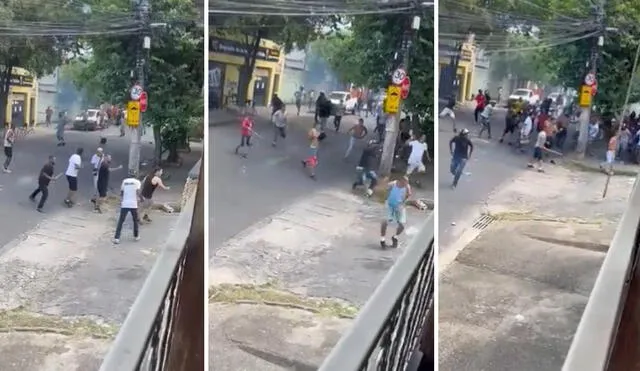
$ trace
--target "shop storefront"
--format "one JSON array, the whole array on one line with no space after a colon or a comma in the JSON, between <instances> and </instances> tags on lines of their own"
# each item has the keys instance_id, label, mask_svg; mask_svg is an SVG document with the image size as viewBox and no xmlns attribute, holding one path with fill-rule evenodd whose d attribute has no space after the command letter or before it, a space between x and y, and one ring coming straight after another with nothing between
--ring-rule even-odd
<instances>
[{"instance_id":1,"label":"shop storefront","mask_svg":"<svg viewBox=\"0 0 640 371\"><path fill-rule=\"evenodd\" d=\"M235 103L238 92L238 86L240 79L240 75L248 49L244 43L211 35L210 40L209 73L209 104L211 108L223 106L227 104ZM281 76L284 65L284 56L279 46L268 40L262 40L256 56L255 67L248 88L247 97L258 106L263 106L268 104L272 95L280 90Z\"/></svg>"},{"instance_id":2,"label":"shop storefront","mask_svg":"<svg viewBox=\"0 0 640 371\"><path fill-rule=\"evenodd\" d=\"M444 80L451 81L452 69L451 60L460 52L460 56L457 70L453 79L455 83L455 95L459 101L469 100L474 92L471 91L471 83L473 80L473 75L474 67L473 62L475 58L474 48L473 44L467 43L463 43L461 52L454 47L446 45L441 45L439 51L439 70L441 85L442 86Z\"/></svg>"},{"instance_id":3,"label":"shop storefront","mask_svg":"<svg viewBox=\"0 0 640 371\"><path fill-rule=\"evenodd\" d=\"M37 96L37 86L35 78L27 70L20 68L13 68L9 95L5 115L7 123L9 121L18 127L26 126L35 123L36 118Z\"/></svg>"}]
</instances>

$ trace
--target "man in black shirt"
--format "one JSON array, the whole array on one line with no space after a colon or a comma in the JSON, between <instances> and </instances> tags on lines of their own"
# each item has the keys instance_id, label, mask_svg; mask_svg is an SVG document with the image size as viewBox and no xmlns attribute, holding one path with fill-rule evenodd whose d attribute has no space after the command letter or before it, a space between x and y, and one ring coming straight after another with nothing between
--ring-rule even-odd
<instances>
[{"instance_id":1,"label":"man in black shirt","mask_svg":"<svg viewBox=\"0 0 640 371\"><path fill-rule=\"evenodd\" d=\"M36 209L39 213L44 211L42 209L48 197L48 187L51 181L56 180L60 175L54 177L53 174L54 173L55 157L50 155L48 161L42 168L38 178L38 188L35 189L29 197L30 200L34 202L36 197L39 193L42 193L41 197Z\"/></svg>"},{"instance_id":2,"label":"man in black shirt","mask_svg":"<svg viewBox=\"0 0 640 371\"><path fill-rule=\"evenodd\" d=\"M456 188L465 166L473 151L473 145L468 137L469 129L463 128L458 135L452 138L449 143L450 152L452 156L450 171L453 176L452 190Z\"/></svg>"},{"instance_id":3,"label":"man in black shirt","mask_svg":"<svg viewBox=\"0 0 640 371\"><path fill-rule=\"evenodd\" d=\"M363 185L368 178L370 182L366 195L371 196L377 184L377 175L374 169L377 167L378 160L378 156L381 152L381 148L378 142L374 140L370 140L366 148L364 149L359 161L357 168L356 166L357 176L356 180L352 186L352 190L354 190L359 186Z\"/></svg>"},{"instance_id":4,"label":"man in black shirt","mask_svg":"<svg viewBox=\"0 0 640 371\"><path fill-rule=\"evenodd\" d=\"M102 213L101 206L104 202L107 196L109 183L110 173L112 171L118 170L122 169L122 165L115 168L110 167L112 159L110 155L105 155L100 165L98 172L97 186L98 196L96 200L95 207L95 212Z\"/></svg>"},{"instance_id":5,"label":"man in black shirt","mask_svg":"<svg viewBox=\"0 0 640 371\"><path fill-rule=\"evenodd\" d=\"M330 100L326 98L325 94L321 92L318 97L316 104L315 116L314 120L316 123L316 128L322 133L324 133L327 123L328 119L332 112L332 104Z\"/></svg>"}]
</instances>

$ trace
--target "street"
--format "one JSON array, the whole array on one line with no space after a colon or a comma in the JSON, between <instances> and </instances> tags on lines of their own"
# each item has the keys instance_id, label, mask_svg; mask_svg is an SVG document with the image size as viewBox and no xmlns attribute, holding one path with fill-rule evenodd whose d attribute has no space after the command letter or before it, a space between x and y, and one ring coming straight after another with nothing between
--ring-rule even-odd
<instances>
[{"instance_id":1,"label":"street","mask_svg":"<svg viewBox=\"0 0 640 371\"><path fill-rule=\"evenodd\" d=\"M0 289L3 293L0 308L5 311L0 320L0 327L9 330L0 337L0 364L23 369L50 369L45 366L64 358L67 369L89 370L98 369L103 357L129 310L175 223L178 215L153 212L151 224L142 226L140 230L141 241L135 242L131 236L131 223L126 221L121 242L116 248L111 241L116 223L117 201L106 205L103 214L94 214L89 200L93 192L89 159L97 147L100 135L108 137L104 152L113 156L114 166L122 164L124 169L113 173L110 181L113 193L117 194L121 180L126 176L129 137L119 138L117 129L113 128L100 132L66 132L67 146L57 148L53 131L39 127L35 133L17 142L14 149L13 173L0 175L0 202L3 225L0 229ZM81 146L86 150L83 156L84 168L80 170L78 204L70 210L62 204L68 186L64 177L50 186L50 199L44 207L45 214L38 213L28 196L34 187L40 169L50 154L57 156L56 173L66 170L68 156ZM184 156L185 162L181 168L168 168L165 184L174 187L168 192L156 192L155 202L172 202L179 199L187 174L199 154L195 152ZM143 158L150 158L153 147L143 143ZM18 335L12 328L24 328L26 332Z\"/></svg>"},{"instance_id":2,"label":"street","mask_svg":"<svg viewBox=\"0 0 640 371\"><path fill-rule=\"evenodd\" d=\"M380 249L379 228L385 211L382 203L351 191L356 163L364 143L360 143L347 162L343 158L348 138L342 133L327 132L328 137L321 145L316 180L309 179L300 162L307 154L306 132L313 122L313 116L305 115L301 117L289 117L289 128L286 143L276 148L271 147L272 124L263 119L257 119L255 144L245 159L232 153L239 140L239 123L210 128L211 249L210 272L210 345L210 358L222 369L246 369L281 370L284 364L316 369L367 300L426 219L427 212L408 208L408 223L398 249ZM353 115L343 118L343 132L356 122ZM237 302L257 303L261 300L275 303L273 308L260 305L242 305ZM310 343L298 341L299 336L323 340ZM294 304L289 306L276 304L285 302ZM310 307L310 311L297 308Z\"/></svg>"},{"instance_id":3,"label":"street","mask_svg":"<svg viewBox=\"0 0 640 371\"><path fill-rule=\"evenodd\" d=\"M438 201L439 235L439 247L441 253L457 241L463 232L472 225L474 220L479 217L489 195L502 185L527 170L526 165L529 154L519 154L509 145L497 143L504 128L504 117L505 111L496 109L492 118L493 139L489 142L484 135L481 140L477 135L479 128L473 122L473 110L463 107L456 111L456 120L458 128L467 127L470 131L469 136L474 146L474 151L470 160L467 164L458 186L454 191L450 188L452 177L449 171L450 159L449 142L453 135L451 121L447 118L439 119L438 130L439 152L437 158L439 162L439 197Z\"/></svg>"}]
</instances>

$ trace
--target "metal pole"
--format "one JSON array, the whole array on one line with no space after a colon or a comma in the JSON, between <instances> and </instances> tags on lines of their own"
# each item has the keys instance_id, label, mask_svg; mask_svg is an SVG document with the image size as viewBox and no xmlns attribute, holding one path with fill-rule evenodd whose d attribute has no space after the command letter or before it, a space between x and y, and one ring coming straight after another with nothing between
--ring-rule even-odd
<instances>
[{"instance_id":1,"label":"metal pole","mask_svg":"<svg viewBox=\"0 0 640 371\"><path fill-rule=\"evenodd\" d=\"M597 6L596 13L596 19L601 28L600 32L596 39L596 44L592 47L588 73L591 73L597 76L597 61L604 41L604 6L606 0L602 0ZM584 158L587 151L588 139L588 131L592 113L593 101L589 107L584 108L580 116L580 125L578 141L576 151L579 158Z\"/></svg>"},{"instance_id":2,"label":"metal pole","mask_svg":"<svg viewBox=\"0 0 640 371\"><path fill-rule=\"evenodd\" d=\"M636 52L633 65L630 79L628 85L624 103L622 107L621 114L619 117L618 127L615 135L619 136L622 127L622 123L624 118L624 113L629 102L630 96L632 89L637 70L638 61L640 57L640 44L639 42ZM613 175L613 164L611 168L607 173L607 177L604 188L603 193L603 199L606 197L611 176Z\"/></svg>"},{"instance_id":3,"label":"metal pole","mask_svg":"<svg viewBox=\"0 0 640 371\"><path fill-rule=\"evenodd\" d=\"M138 47L136 53L136 71L137 83L145 90L145 72L146 56L145 56L147 33L149 29L149 11L150 9L149 0L139 0L136 6L136 14L139 21L143 26L142 32L140 36ZM138 176L140 171L141 143L143 119L142 113L140 116L140 122L138 126L131 126L131 138L129 156L129 169L130 173Z\"/></svg>"}]
</instances>

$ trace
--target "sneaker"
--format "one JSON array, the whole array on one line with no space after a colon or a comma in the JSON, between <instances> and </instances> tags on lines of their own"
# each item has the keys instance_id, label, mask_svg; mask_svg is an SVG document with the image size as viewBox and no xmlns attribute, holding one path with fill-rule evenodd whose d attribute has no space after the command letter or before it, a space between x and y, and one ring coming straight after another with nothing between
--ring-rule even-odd
<instances>
[{"instance_id":1,"label":"sneaker","mask_svg":"<svg viewBox=\"0 0 640 371\"><path fill-rule=\"evenodd\" d=\"M37 208L36 211L40 213L44 213L43 209L41 208Z\"/></svg>"},{"instance_id":2,"label":"sneaker","mask_svg":"<svg viewBox=\"0 0 640 371\"><path fill-rule=\"evenodd\" d=\"M11 173L12 171L10 169L4 168L3 171L5 173Z\"/></svg>"},{"instance_id":3,"label":"sneaker","mask_svg":"<svg viewBox=\"0 0 640 371\"><path fill-rule=\"evenodd\" d=\"M386 241L383 238L380 242L380 245L382 249L386 249L387 247Z\"/></svg>"},{"instance_id":4,"label":"sneaker","mask_svg":"<svg viewBox=\"0 0 640 371\"><path fill-rule=\"evenodd\" d=\"M398 237L394 235L394 236L391 237L392 242L392 246L393 248L397 248L399 243L398 238Z\"/></svg>"},{"instance_id":5,"label":"sneaker","mask_svg":"<svg viewBox=\"0 0 640 371\"><path fill-rule=\"evenodd\" d=\"M114 244L119 244L120 243L120 239L118 239L114 238L113 241Z\"/></svg>"},{"instance_id":6,"label":"sneaker","mask_svg":"<svg viewBox=\"0 0 640 371\"><path fill-rule=\"evenodd\" d=\"M140 241L140 237L138 236L133 238L135 239L134 240L136 241Z\"/></svg>"},{"instance_id":7,"label":"sneaker","mask_svg":"<svg viewBox=\"0 0 640 371\"><path fill-rule=\"evenodd\" d=\"M29 196L29 200L32 202L36 202L36 199L33 197Z\"/></svg>"},{"instance_id":8,"label":"sneaker","mask_svg":"<svg viewBox=\"0 0 640 371\"><path fill-rule=\"evenodd\" d=\"M142 219L142 220L146 222L150 222L152 221L149 217L148 215L144 215Z\"/></svg>"}]
</instances>

